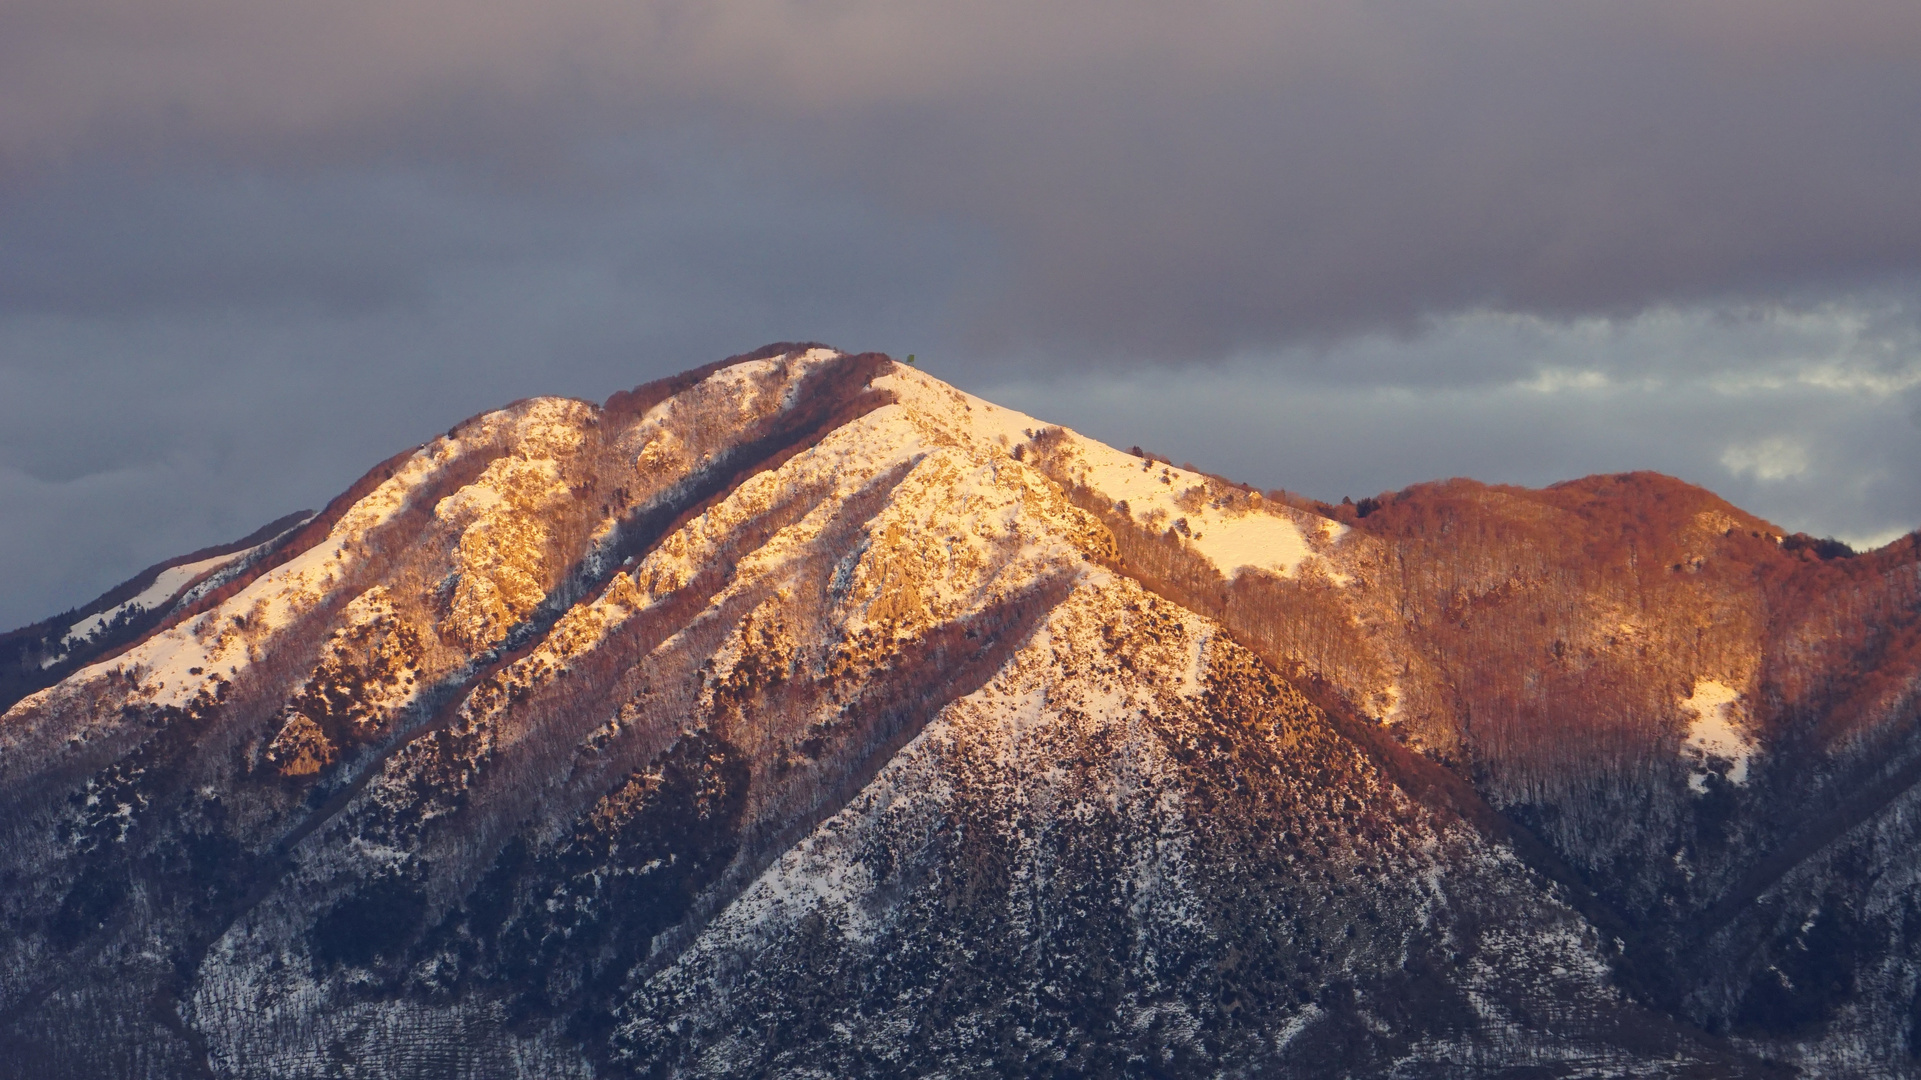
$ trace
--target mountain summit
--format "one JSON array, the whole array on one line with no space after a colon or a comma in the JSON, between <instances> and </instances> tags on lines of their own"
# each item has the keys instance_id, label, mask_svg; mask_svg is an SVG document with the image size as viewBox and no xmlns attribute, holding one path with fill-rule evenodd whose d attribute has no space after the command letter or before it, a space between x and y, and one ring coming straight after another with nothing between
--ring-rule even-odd
<instances>
[{"instance_id":1,"label":"mountain summit","mask_svg":"<svg viewBox=\"0 0 1921 1080\"><path fill-rule=\"evenodd\" d=\"M1779 531L1703 491L1651 473L1591 478L1536 491L1449 481L1336 508L1268 495L999 408L880 355L780 344L593 403L539 397L482 415L380 465L324 510L159 567L84 610L0 639L1 674L22 692L0 723L0 1057L39 1077L599 1076L1921 1076L1921 725L1921 538L1864 554Z\"/></svg>"}]
</instances>

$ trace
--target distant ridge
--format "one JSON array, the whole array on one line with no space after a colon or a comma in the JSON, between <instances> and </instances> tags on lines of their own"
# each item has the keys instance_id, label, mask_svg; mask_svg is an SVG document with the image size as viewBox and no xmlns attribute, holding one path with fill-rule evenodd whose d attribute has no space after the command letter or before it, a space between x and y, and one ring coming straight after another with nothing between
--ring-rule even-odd
<instances>
[{"instance_id":1,"label":"distant ridge","mask_svg":"<svg viewBox=\"0 0 1921 1080\"><path fill-rule=\"evenodd\" d=\"M0 712L28 694L58 682L63 676L120 646L131 643L151 629L166 614L161 607L149 610L106 628L106 634L61 650L54 643L67 635L70 627L91 617L118 608L149 590L165 570L243 552L277 539L313 516L312 511L297 511L270 522L239 540L198 549L185 555L154 564L86 604L0 635ZM169 600L197 582L188 580L165 599ZM55 649L61 658L53 664L44 663Z\"/></svg>"}]
</instances>

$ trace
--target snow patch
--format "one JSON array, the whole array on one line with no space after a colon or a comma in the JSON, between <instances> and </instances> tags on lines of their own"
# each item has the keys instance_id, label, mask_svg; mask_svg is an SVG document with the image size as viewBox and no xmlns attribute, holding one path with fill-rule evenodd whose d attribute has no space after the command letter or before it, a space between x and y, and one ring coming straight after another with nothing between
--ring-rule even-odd
<instances>
[{"instance_id":1,"label":"snow patch","mask_svg":"<svg viewBox=\"0 0 1921 1080\"><path fill-rule=\"evenodd\" d=\"M1129 516L1157 531L1182 526L1190 544L1230 580L1246 569L1266 570L1282 576L1293 575L1314 553L1304 530L1293 518L1265 509L1220 508L1206 500L1207 478L1157 461L1134 456L1077 436L1076 441L1086 468L1082 482L1116 504L1126 502Z\"/></svg>"},{"instance_id":2,"label":"snow patch","mask_svg":"<svg viewBox=\"0 0 1921 1080\"><path fill-rule=\"evenodd\" d=\"M173 600L201 575L252 554L255 548L170 567L161 571L153 583L136 596L112 608L88 617L70 627L63 643L68 644L83 640L107 626L124 613L138 613L153 610Z\"/></svg>"},{"instance_id":3,"label":"snow patch","mask_svg":"<svg viewBox=\"0 0 1921 1080\"><path fill-rule=\"evenodd\" d=\"M1719 758L1732 762L1725 778L1737 785L1746 784L1750 762L1757 749L1755 739L1737 725L1738 692L1717 680L1696 680L1690 697L1680 700L1681 709L1695 714L1681 752L1702 765L1690 776L1689 787L1697 793L1707 792L1708 759Z\"/></svg>"}]
</instances>

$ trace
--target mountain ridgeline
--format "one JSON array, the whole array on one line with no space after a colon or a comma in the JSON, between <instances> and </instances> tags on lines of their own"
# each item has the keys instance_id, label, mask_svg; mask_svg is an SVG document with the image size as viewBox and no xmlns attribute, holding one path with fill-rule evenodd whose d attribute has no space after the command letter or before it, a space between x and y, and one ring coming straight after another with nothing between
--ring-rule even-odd
<instances>
[{"instance_id":1,"label":"mountain ridgeline","mask_svg":"<svg viewBox=\"0 0 1921 1080\"><path fill-rule=\"evenodd\" d=\"M98 602L0 639L0 1059L32 1077L1460 1076L1921 1077L1921 536L1861 555L1782 532L1699 489L1651 473L1595 477L1534 491L1450 480L1339 508L1256 491L998 408L884 356L780 344L592 403L540 397L480 416L380 465L327 508L152 569Z\"/></svg>"}]
</instances>

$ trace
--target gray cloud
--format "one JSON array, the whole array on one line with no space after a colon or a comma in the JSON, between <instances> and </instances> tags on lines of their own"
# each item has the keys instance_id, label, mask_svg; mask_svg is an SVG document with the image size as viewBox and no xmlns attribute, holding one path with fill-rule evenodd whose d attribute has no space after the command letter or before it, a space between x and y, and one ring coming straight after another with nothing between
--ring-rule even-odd
<instances>
[{"instance_id":1,"label":"gray cloud","mask_svg":"<svg viewBox=\"0 0 1921 1080\"><path fill-rule=\"evenodd\" d=\"M1910 188L1921 167L1921 10L1898 2L1738 3L1728 0L1563 5L1477 0L1421 5L1302 3L1118 4L744 3L348 3L306 6L163 0L148 5L21 3L0 18L1 144L19 161L151 143L215 147L230 160L310 164L401 155L483 160L553 199L581 198L574 147L591 138L704 125L735 145L762 149L770 168L807 174L908 218L963 219L1006 245L1007 277L973 314L980 344L1194 357L1473 306L1568 314L1630 311L1650 303L1853 283L1917 270L1921 209Z\"/></svg>"}]
</instances>

